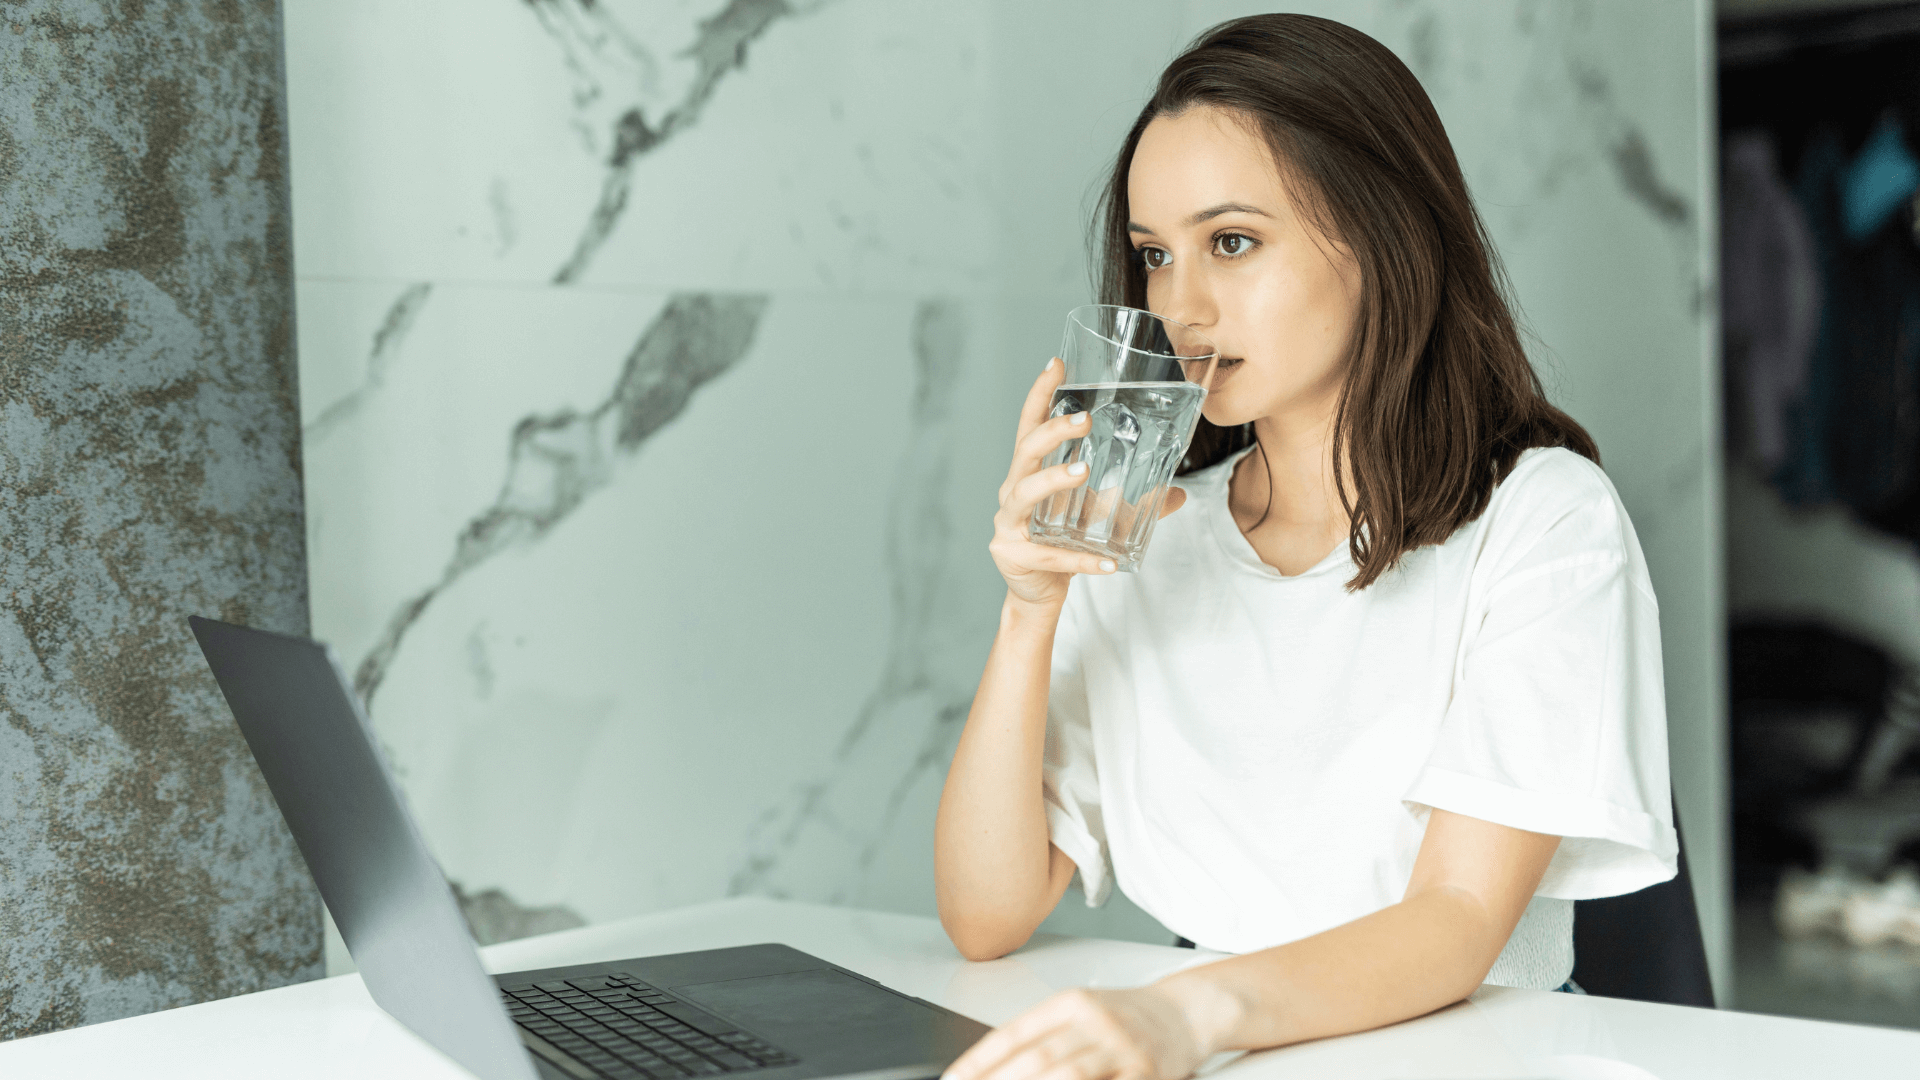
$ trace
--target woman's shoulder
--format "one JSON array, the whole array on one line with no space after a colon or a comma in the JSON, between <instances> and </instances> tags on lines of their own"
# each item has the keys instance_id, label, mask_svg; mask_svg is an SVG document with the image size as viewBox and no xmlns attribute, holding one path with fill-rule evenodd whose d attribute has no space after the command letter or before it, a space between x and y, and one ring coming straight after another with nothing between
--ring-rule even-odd
<instances>
[{"instance_id":1,"label":"woman's shoulder","mask_svg":"<svg viewBox=\"0 0 1920 1080\"><path fill-rule=\"evenodd\" d=\"M1496 571L1560 559L1592 559L1637 564L1641 562L1638 543L1628 516L1610 479L1596 462L1566 448L1535 448L1523 452L1510 473L1496 488L1484 513L1475 525L1484 563L1490 556Z\"/></svg>"},{"instance_id":2,"label":"woman's shoulder","mask_svg":"<svg viewBox=\"0 0 1920 1080\"><path fill-rule=\"evenodd\" d=\"M1522 452L1508 476L1498 484L1490 504L1505 503L1511 506L1552 510L1599 502L1618 503L1618 496L1609 479L1598 463L1574 451L1561 447L1536 447Z\"/></svg>"}]
</instances>

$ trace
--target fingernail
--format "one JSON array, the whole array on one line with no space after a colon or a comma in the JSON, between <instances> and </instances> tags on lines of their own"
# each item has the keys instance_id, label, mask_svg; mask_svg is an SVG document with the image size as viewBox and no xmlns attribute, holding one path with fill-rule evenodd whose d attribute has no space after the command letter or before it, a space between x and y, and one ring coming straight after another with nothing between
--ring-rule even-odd
<instances>
[{"instance_id":1,"label":"fingernail","mask_svg":"<svg viewBox=\"0 0 1920 1080\"><path fill-rule=\"evenodd\" d=\"M1112 572L1116 570L1116 565L1113 561L1107 560L1102 560L1099 564L1101 570L1105 572Z\"/></svg>"},{"instance_id":2,"label":"fingernail","mask_svg":"<svg viewBox=\"0 0 1920 1080\"><path fill-rule=\"evenodd\" d=\"M1073 425L1078 425L1086 422L1087 413L1083 412L1077 412L1070 415L1069 423Z\"/></svg>"},{"instance_id":3,"label":"fingernail","mask_svg":"<svg viewBox=\"0 0 1920 1080\"><path fill-rule=\"evenodd\" d=\"M1050 358L1043 368L1043 372L1051 371L1055 363L1057 358Z\"/></svg>"},{"instance_id":4,"label":"fingernail","mask_svg":"<svg viewBox=\"0 0 1920 1080\"><path fill-rule=\"evenodd\" d=\"M1075 462L1068 465L1067 472L1072 475L1076 476L1084 474L1087 470L1087 465L1083 462Z\"/></svg>"}]
</instances>

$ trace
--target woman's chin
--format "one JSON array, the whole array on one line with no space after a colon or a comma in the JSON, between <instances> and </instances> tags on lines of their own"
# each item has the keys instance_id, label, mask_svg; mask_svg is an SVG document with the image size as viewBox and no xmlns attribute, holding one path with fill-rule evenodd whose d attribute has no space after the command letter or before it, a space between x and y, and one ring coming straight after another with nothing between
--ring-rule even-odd
<instances>
[{"instance_id":1,"label":"woman's chin","mask_svg":"<svg viewBox=\"0 0 1920 1080\"><path fill-rule=\"evenodd\" d=\"M1220 427L1236 427L1251 421L1256 418L1251 415L1245 415L1246 410L1233 400L1233 395L1224 393L1216 387L1210 389L1202 407L1202 416L1210 423Z\"/></svg>"}]
</instances>

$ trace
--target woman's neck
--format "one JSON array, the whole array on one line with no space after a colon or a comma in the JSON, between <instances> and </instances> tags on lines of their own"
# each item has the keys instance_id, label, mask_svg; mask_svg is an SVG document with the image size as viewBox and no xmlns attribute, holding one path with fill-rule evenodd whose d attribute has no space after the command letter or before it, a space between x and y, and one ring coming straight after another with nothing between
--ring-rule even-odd
<instances>
[{"instance_id":1,"label":"woman's neck","mask_svg":"<svg viewBox=\"0 0 1920 1080\"><path fill-rule=\"evenodd\" d=\"M1229 484L1229 507L1235 520L1261 559L1287 576L1302 573L1348 539L1351 523L1338 495L1331 455L1334 408L1328 407L1303 415L1276 415L1254 421L1257 448L1239 461Z\"/></svg>"}]
</instances>

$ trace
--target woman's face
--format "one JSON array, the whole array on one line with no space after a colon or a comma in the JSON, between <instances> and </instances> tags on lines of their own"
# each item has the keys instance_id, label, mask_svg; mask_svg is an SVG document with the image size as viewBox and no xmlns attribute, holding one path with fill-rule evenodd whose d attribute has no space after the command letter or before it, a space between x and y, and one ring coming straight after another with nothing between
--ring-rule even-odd
<instances>
[{"instance_id":1,"label":"woman's face","mask_svg":"<svg viewBox=\"0 0 1920 1080\"><path fill-rule=\"evenodd\" d=\"M1228 112L1196 106L1180 114L1155 118L1143 132L1128 174L1131 239L1145 263L1149 310L1198 329L1217 344L1221 356L1203 412L1211 422L1227 427L1270 416L1309 422L1331 414L1345 371L1358 302L1359 271L1345 247L1315 230L1297 211L1263 140Z\"/></svg>"}]
</instances>

